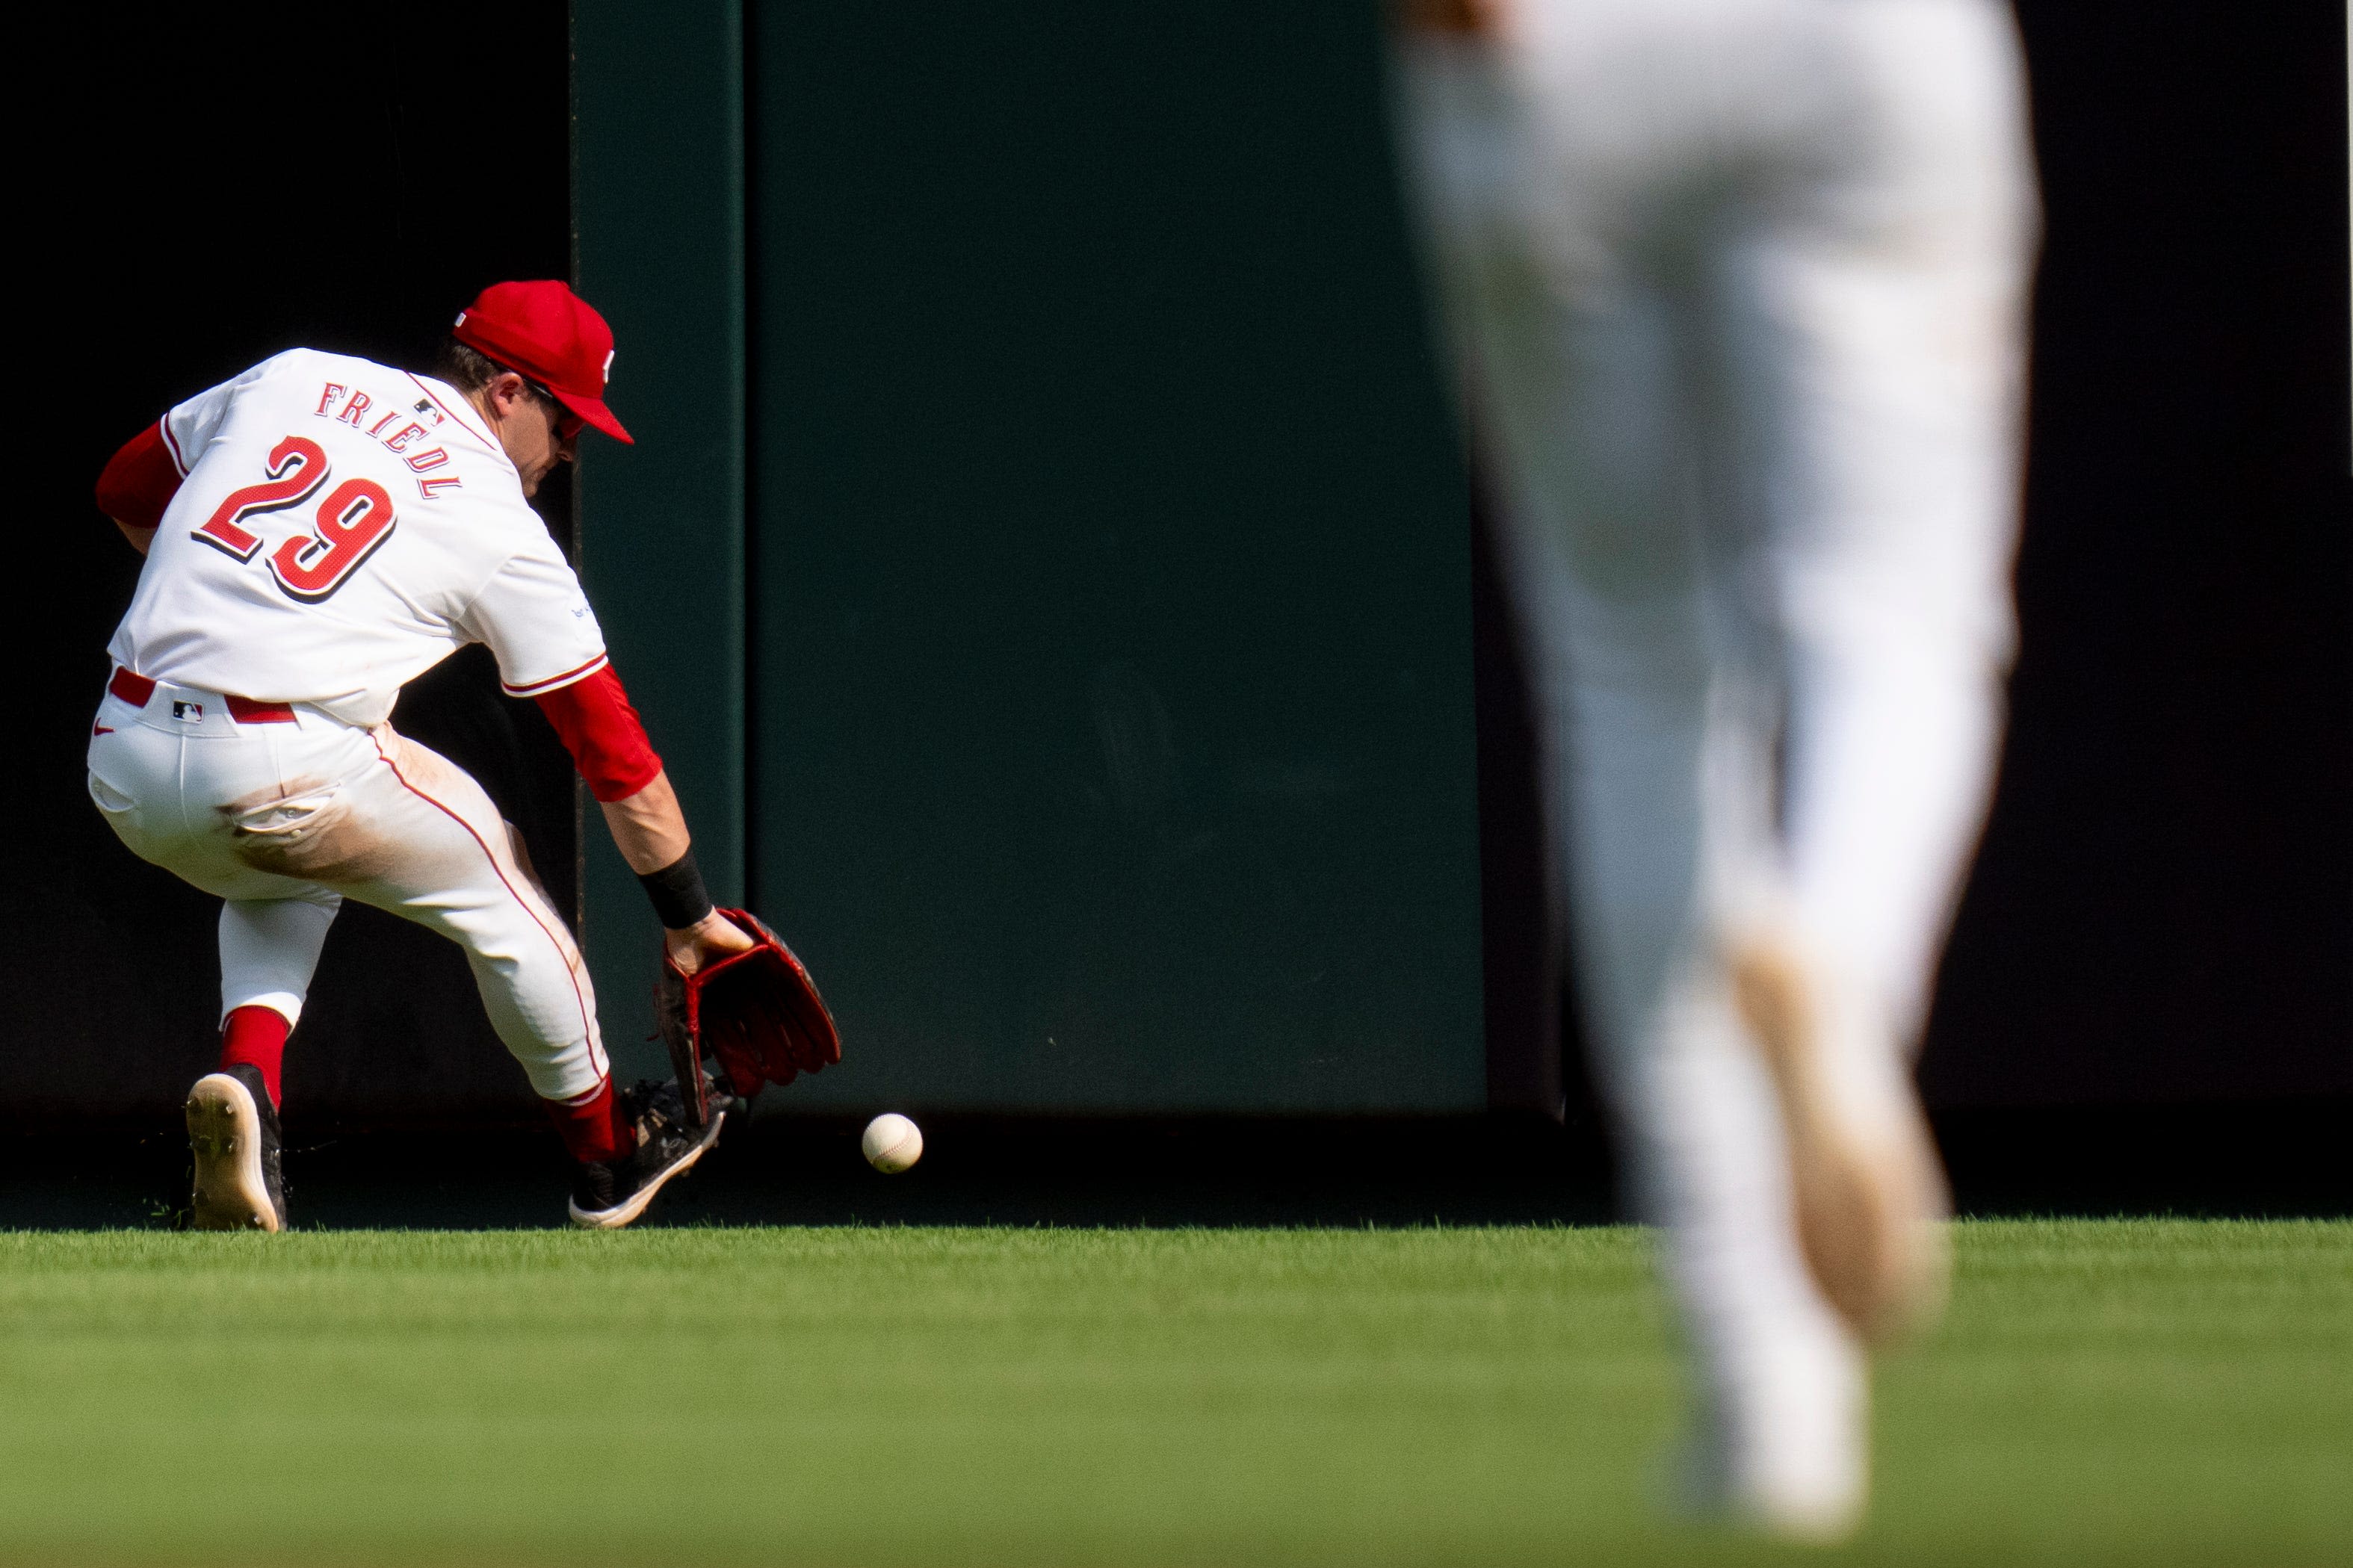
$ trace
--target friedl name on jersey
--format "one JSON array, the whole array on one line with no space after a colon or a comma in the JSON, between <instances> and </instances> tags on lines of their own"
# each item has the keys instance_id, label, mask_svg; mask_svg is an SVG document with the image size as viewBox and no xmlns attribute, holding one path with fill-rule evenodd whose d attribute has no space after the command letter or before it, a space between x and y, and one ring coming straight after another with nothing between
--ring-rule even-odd
<instances>
[{"instance_id":1,"label":"friedl name on jersey","mask_svg":"<svg viewBox=\"0 0 2353 1568\"><path fill-rule=\"evenodd\" d=\"M444 418L429 399L419 401L412 412L394 405L380 410L368 393L327 381L313 413L318 416L344 423L375 439L389 451L399 456L409 469L422 476L450 462L447 450L439 446L418 447L416 443L431 439L427 426L416 422L421 417L438 426ZM418 492L423 500L433 500L441 490L461 488L462 479L453 475L417 479Z\"/></svg>"}]
</instances>

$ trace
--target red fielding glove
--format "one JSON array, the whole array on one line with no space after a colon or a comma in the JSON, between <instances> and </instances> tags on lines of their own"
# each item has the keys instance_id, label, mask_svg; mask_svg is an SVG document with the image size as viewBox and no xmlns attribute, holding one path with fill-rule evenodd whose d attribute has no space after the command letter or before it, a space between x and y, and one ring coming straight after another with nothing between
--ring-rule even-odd
<instances>
[{"instance_id":1,"label":"red fielding glove","mask_svg":"<svg viewBox=\"0 0 2353 1568\"><path fill-rule=\"evenodd\" d=\"M708 1087L700 1065L704 1057L714 1057L732 1091L747 1099L766 1083L787 1084L803 1071L813 1073L841 1059L836 1026L805 966L777 935L746 910L718 910L754 942L754 947L712 962L690 976L665 955L656 991L656 1013L691 1116L699 1126L709 1121Z\"/></svg>"}]
</instances>

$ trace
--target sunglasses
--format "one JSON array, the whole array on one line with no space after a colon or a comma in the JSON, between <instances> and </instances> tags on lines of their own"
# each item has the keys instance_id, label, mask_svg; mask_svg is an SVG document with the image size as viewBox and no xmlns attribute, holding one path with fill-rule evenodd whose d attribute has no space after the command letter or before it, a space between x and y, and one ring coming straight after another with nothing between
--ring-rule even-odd
<instances>
[{"instance_id":1,"label":"sunglasses","mask_svg":"<svg viewBox=\"0 0 2353 1568\"><path fill-rule=\"evenodd\" d=\"M560 440L568 444L576 439L586 426L586 419L570 410L549 388L525 376L524 384L555 414L555 429Z\"/></svg>"}]
</instances>

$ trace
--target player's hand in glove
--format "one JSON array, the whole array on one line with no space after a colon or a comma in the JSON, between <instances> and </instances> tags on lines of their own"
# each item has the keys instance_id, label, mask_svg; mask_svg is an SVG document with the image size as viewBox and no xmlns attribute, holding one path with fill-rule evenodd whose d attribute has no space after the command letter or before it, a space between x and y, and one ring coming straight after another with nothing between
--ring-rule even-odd
<instances>
[{"instance_id":1,"label":"player's hand in glove","mask_svg":"<svg viewBox=\"0 0 2353 1568\"><path fill-rule=\"evenodd\" d=\"M730 1090L747 1100L766 1083L787 1084L803 1071L813 1073L841 1059L837 1027L806 969L776 934L746 910L722 909L702 925L723 920L743 943L735 947L724 933L696 928L690 951L669 940L656 992L656 1012L692 1121L698 1126L708 1118L708 1088L700 1064L704 1057L715 1058Z\"/></svg>"},{"instance_id":2,"label":"player's hand in glove","mask_svg":"<svg viewBox=\"0 0 2353 1568\"><path fill-rule=\"evenodd\" d=\"M683 974L691 974L703 966L756 946L756 940L730 920L725 913L715 908L691 928L664 931L665 955L669 963Z\"/></svg>"}]
</instances>

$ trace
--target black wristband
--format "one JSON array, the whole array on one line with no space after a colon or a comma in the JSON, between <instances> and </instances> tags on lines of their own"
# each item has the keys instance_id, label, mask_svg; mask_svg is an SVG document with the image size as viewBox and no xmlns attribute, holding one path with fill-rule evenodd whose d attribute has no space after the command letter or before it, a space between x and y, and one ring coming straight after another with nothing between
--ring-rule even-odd
<instances>
[{"instance_id":1,"label":"black wristband","mask_svg":"<svg viewBox=\"0 0 2353 1568\"><path fill-rule=\"evenodd\" d=\"M676 861L661 869L638 877L665 929L684 930L694 926L712 912L715 907L706 889L691 848Z\"/></svg>"}]
</instances>

